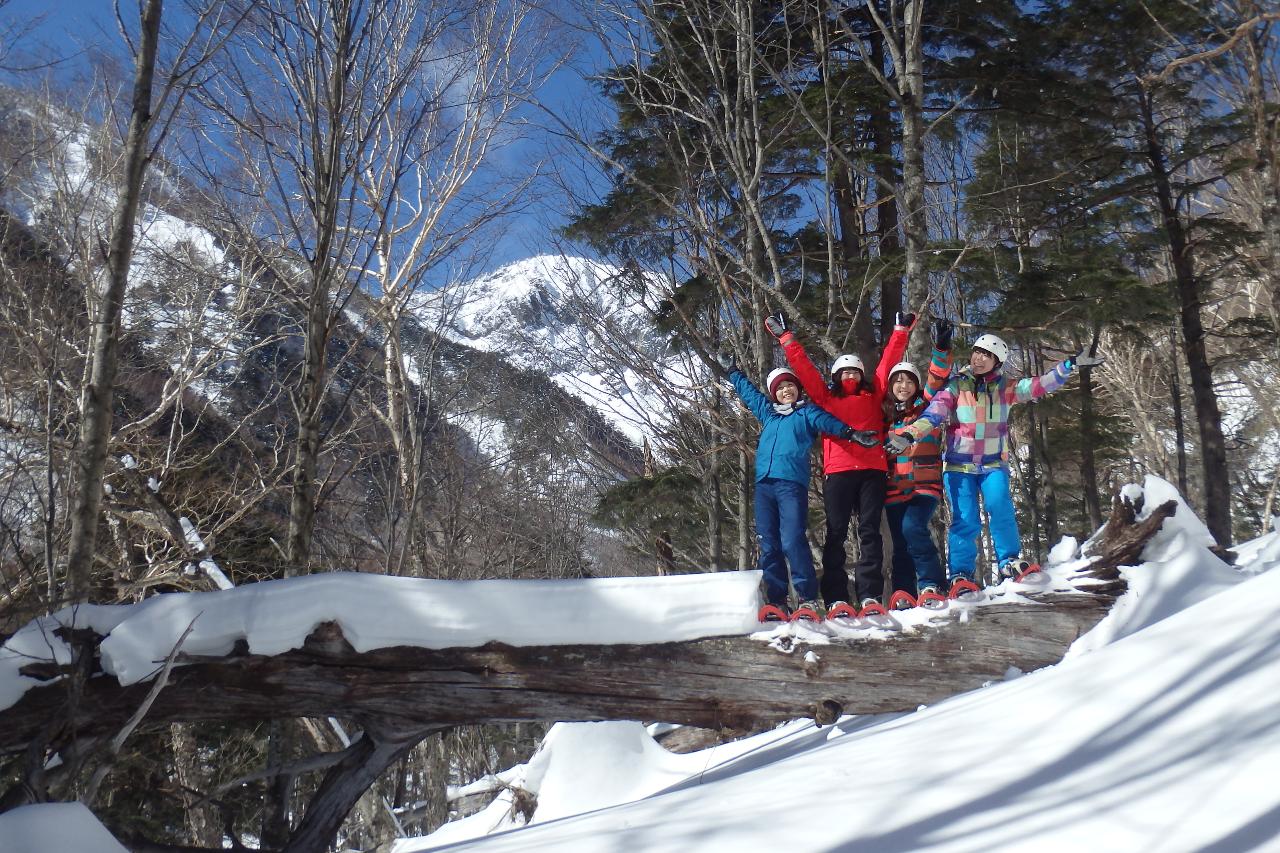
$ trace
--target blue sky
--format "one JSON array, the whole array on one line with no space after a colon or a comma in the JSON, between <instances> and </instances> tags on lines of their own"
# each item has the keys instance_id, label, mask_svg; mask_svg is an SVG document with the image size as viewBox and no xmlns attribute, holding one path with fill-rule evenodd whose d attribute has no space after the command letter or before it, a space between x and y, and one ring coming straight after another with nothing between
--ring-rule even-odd
<instances>
[{"instance_id":1,"label":"blue sky","mask_svg":"<svg viewBox=\"0 0 1280 853\"><path fill-rule=\"evenodd\" d=\"M29 21L36 25L24 41L20 61L29 62L37 56L43 61L55 56L62 61L47 72L64 85L71 85L85 73L88 53L101 51L123 57L123 47L111 0L10 0L6 5L0 0L0 28ZM484 247L492 252L487 268L555 249L553 229L565 221L565 209L550 184L535 194L530 206L506 225L500 237ZM567 67L555 73L541 95L552 109L574 110L599 99L593 89L581 79L580 71ZM526 139L504 151L500 163L507 169L543 158L551 139L536 126L544 120L530 112L533 125L526 131ZM121 5L126 24L136 31L138 0L123 0ZM179 0L167 0L165 16L174 15L184 4ZM579 166L571 170L582 176L578 180L590 180L595 168ZM594 58L588 52L575 63L590 66Z\"/></svg>"}]
</instances>

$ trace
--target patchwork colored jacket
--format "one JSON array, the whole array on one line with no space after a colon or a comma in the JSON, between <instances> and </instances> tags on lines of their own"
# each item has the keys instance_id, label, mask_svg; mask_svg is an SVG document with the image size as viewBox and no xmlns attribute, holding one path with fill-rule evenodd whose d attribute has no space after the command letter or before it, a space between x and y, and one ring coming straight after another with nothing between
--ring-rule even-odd
<instances>
[{"instance_id":1,"label":"patchwork colored jacket","mask_svg":"<svg viewBox=\"0 0 1280 853\"><path fill-rule=\"evenodd\" d=\"M813 364L794 335L787 333L780 339L789 365L812 401L856 430L874 430L882 441L885 436L885 421L883 403L887 390L887 373L892 366L901 361L906 349L911 327L897 326L891 335L876 369L870 388L862 388L851 394L839 395L829 386L825 377ZM888 471L886 453L878 446L868 448L827 434L823 439L824 473L829 474L852 470L871 470Z\"/></svg>"},{"instance_id":2,"label":"patchwork colored jacket","mask_svg":"<svg viewBox=\"0 0 1280 853\"><path fill-rule=\"evenodd\" d=\"M944 471L972 472L1007 465L1007 443L1009 410L1013 404L1040 398L1061 388L1072 373L1075 364L1068 358L1039 377L1021 379L1015 382L1007 379L997 370L983 378L974 377L968 368L952 376L945 387L936 394L920 418L902 431L918 441L931 431L950 421L946 429L947 438L944 456Z\"/></svg>"},{"instance_id":3,"label":"patchwork colored jacket","mask_svg":"<svg viewBox=\"0 0 1280 853\"><path fill-rule=\"evenodd\" d=\"M942 499L942 466L943 432L942 427L935 427L911 444L902 454L888 454L889 473L886 504L904 503L919 494L927 494ZM890 430L897 431L915 422L925 410L928 403L946 384L951 375L952 353L934 348L922 391L915 399L905 403L895 402L892 409Z\"/></svg>"},{"instance_id":4,"label":"patchwork colored jacket","mask_svg":"<svg viewBox=\"0 0 1280 853\"><path fill-rule=\"evenodd\" d=\"M755 478L757 482L768 477L795 481L808 485L810 479L809 452L818 433L842 434L847 427L837 418L815 405L800 402L783 413L742 374L735 370L729 377L738 395L763 425L755 453Z\"/></svg>"}]
</instances>

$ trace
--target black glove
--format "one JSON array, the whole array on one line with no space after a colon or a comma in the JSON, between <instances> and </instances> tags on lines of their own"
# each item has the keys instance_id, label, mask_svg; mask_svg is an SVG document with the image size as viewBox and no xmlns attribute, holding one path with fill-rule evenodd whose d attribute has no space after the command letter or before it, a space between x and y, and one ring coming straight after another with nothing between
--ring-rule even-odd
<instances>
[{"instance_id":1,"label":"black glove","mask_svg":"<svg viewBox=\"0 0 1280 853\"><path fill-rule=\"evenodd\" d=\"M716 361L726 375L733 373L737 368L736 361L732 353L725 351L716 353Z\"/></svg>"},{"instance_id":2,"label":"black glove","mask_svg":"<svg viewBox=\"0 0 1280 853\"><path fill-rule=\"evenodd\" d=\"M900 311L895 313L895 319L896 325L909 328L914 324L916 315L913 313Z\"/></svg>"},{"instance_id":3,"label":"black glove","mask_svg":"<svg viewBox=\"0 0 1280 853\"><path fill-rule=\"evenodd\" d=\"M875 447L879 442L876 430L856 430L851 427L847 427L841 437L845 440L853 442L867 448Z\"/></svg>"},{"instance_id":4,"label":"black glove","mask_svg":"<svg viewBox=\"0 0 1280 853\"><path fill-rule=\"evenodd\" d=\"M1078 354L1070 358L1077 368L1096 367L1105 363L1105 357L1092 352L1087 348Z\"/></svg>"},{"instance_id":5,"label":"black glove","mask_svg":"<svg viewBox=\"0 0 1280 853\"><path fill-rule=\"evenodd\" d=\"M914 438L908 434L898 433L890 433L884 443L886 448L895 454L902 454L913 443Z\"/></svg>"},{"instance_id":6,"label":"black glove","mask_svg":"<svg viewBox=\"0 0 1280 853\"><path fill-rule=\"evenodd\" d=\"M952 336L954 329L954 324L944 318L939 318L934 321L934 348L940 351L945 352L950 350Z\"/></svg>"},{"instance_id":7,"label":"black glove","mask_svg":"<svg viewBox=\"0 0 1280 853\"><path fill-rule=\"evenodd\" d=\"M783 313L779 312L765 318L764 324L769 333L779 339L788 331L785 317Z\"/></svg>"}]
</instances>

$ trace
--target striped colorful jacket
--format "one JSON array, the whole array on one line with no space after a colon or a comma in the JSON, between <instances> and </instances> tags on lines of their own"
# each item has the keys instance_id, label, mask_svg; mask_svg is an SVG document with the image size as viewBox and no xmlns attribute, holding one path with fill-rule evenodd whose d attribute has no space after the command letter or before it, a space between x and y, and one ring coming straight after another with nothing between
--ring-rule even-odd
<instances>
[{"instance_id":1,"label":"striped colorful jacket","mask_svg":"<svg viewBox=\"0 0 1280 853\"><path fill-rule=\"evenodd\" d=\"M1015 382L1008 380L996 370L982 379L974 377L967 368L951 378L944 389L937 393L920 418L902 431L918 440L949 420L943 470L973 473L1006 465L1009 410L1013 404L1038 399L1061 388L1074 370L1072 359L1066 359L1039 377L1021 379Z\"/></svg>"},{"instance_id":2,"label":"striped colorful jacket","mask_svg":"<svg viewBox=\"0 0 1280 853\"><path fill-rule=\"evenodd\" d=\"M942 499L942 452L943 430L939 427L929 431L921 438L910 445L904 453L888 455L889 473L885 505L907 502L919 494L927 494ZM916 421L937 392L945 386L951 374L952 353L934 348L922 391L913 401L894 403L889 416L891 430L897 431Z\"/></svg>"}]
</instances>

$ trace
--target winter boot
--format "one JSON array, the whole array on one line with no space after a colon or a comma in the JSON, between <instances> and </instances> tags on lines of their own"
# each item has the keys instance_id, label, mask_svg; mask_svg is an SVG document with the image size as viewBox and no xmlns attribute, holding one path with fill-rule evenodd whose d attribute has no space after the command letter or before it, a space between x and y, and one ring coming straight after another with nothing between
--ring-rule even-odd
<instances>
[{"instance_id":1,"label":"winter boot","mask_svg":"<svg viewBox=\"0 0 1280 853\"><path fill-rule=\"evenodd\" d=\"M944 605L946 600L944 596L939 591L938 587L932 584L927 584L921 587L917 600L919 606L936 608Z\"/></svg>"},{"instance_id":2,"label":"winter boot","mask_svg":"<svg viewBox=\"0 0 1280 853\"><path fill-rule=\"evenodd\" d=\"M999 568L999 579L1002 580L1016 578L1023 574L1030 568L1031 564L1019 556L1007 560L1002 563Z\"/></svg>"},{"instance_id":3,"label":"winter boot","mask_svg":"<svg viewBox=\"0 0 1280 853\"><path fill-rule=\"evenodd\" d=\"M835 601L826 606L826 619L831 620L843 618L854 619L858 618L858 609L852 606L847 601Z\"/></svg>"},{"instance_id":4,"label":"winter boot","mask_svg":"<svg viewBox=\"0 0 1280 853\"><path fill-rule=\"evenodd\" d=\"M820 601L816 600L805 600L800 603L791 615L791 621L802 621L821 622L826 612L824 607Z\"/></svg>"},{"instance_id":5,"label":"winter boot","mask_svg":"<svg viewBox=\"0 0 1280 853\"><path fill-rule=\"evenodd\" d=\"M975 596L979 591L979 587L968 577L957 575L951 579L950 587L948 597L953 600L957 599L963 596L967 597L972 595Z\"/></svg>"},{"instance_id":6,"label":"winter boot","mask_svg":"<svg viewBox=\"0 0 1280 853\"><path fill-rule=\"evenodd\" d=\"M887 615L887 611L877 598L867 597L862 600L859 615L860 618L865 618L871 615Z\"/></svg>"},{"instance_id":7,"label":"winter boot","mask_svg":"<svg viewBox=\"0 0 1280 853\"><path fill-rule=\"evenodd\" d=\"M758 613L758 621L762 623L771 622L787 622L790 618L790 614L786 603L778 604L769 603L764 605Z\"/></svg>"},{"instance_id":8,"label":"winter boot","mask_svg":"<svg viewBox=\"0 0 1280 853\"><path fill-rule=\"evenodd\" d=\"M888 610L904 610L911 609L917 606L917 600L912 594L905 590L896 590L890 597L888 605Z\"/></svg>"}]
</instances>

